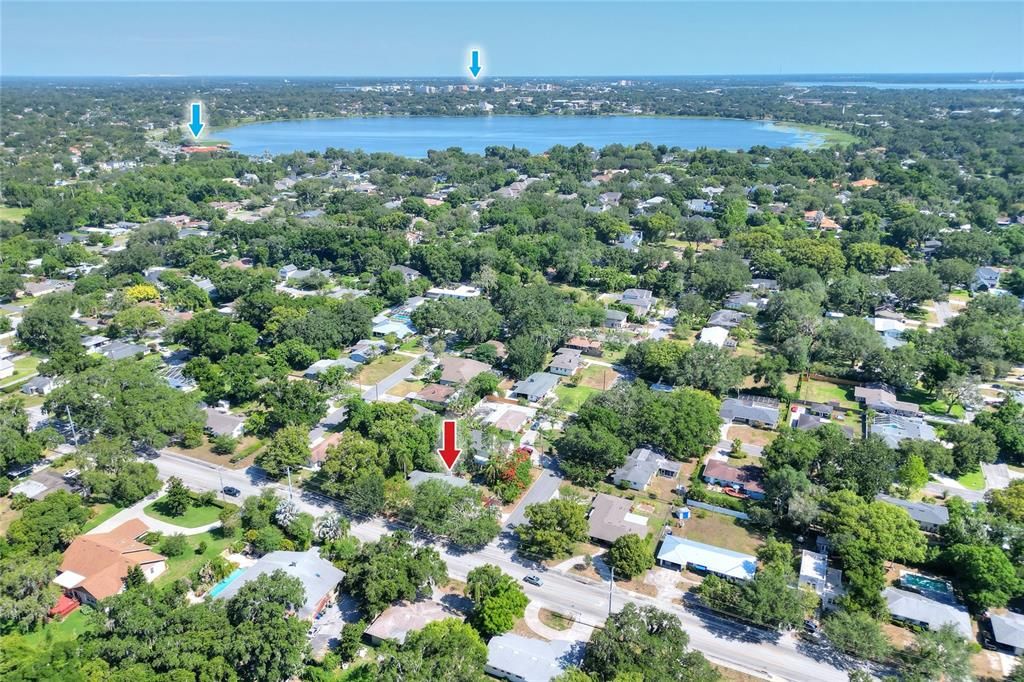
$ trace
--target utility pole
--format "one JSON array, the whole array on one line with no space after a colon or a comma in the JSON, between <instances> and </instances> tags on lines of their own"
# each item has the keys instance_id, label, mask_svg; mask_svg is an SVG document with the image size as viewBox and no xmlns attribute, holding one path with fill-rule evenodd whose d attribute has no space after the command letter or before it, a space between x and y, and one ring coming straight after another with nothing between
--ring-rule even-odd
<instances>
[{"instance_id":1,"label":"utility pole","mask_svg":"<svg viewBox=\"0 0 1024 682\"><path fill-rule=\"evenodd\" d=\"M218 466L218 473L220 485L220 495L222 500L226 499L225 497L223 479L222 475L223 469L223 465Z\"/></svg>"},{"instance_id":2,"label":"utility pole","mask_svg":"<svg viewBox=\"0 0 1024 682\"><path fill-rule=\"evenodd\" d=\"M292 486L290 472L290 467L286 467L286 472L288 480L288 488L289 500L292 500L293 493L292 492Z\"/></svg>"}]
</instances>

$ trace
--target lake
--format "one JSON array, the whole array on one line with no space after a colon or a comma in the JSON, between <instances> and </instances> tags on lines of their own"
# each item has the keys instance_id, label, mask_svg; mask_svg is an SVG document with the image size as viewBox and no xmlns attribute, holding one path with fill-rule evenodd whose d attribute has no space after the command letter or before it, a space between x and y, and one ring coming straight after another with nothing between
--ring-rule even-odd
<instances>
[{"instance_id":1,"label":"lake","mask_svg":"<svg viewBox=\"0 0 1024 682\"><path fill-rule=\"evenodd\" d=\"M727 150L748 149L753 146L809 148L824 143L823 135L771 122L726 119L610 116L480 116L476 117L378 117L298 120L248 124L211 133L211 137L230 142L233 150L249 155L289 153L295 151L323 151L329 147L391 153L411 157L425 157L428 150L440 150L457 146L468 152L482 153L486 147L495 145L523 147L535 153L544 151L559 143L569 146L580 143L599 149L612 143L633 144L642 142L693 149L702 147Z\"/></svg>"}]
</instances>

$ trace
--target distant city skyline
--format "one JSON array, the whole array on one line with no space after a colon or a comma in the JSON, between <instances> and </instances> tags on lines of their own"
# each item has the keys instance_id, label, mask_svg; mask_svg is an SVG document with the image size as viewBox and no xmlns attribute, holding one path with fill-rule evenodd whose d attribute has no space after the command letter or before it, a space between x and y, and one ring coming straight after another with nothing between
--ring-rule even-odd
<instances>
[{"instance_id":1,"label":"distant city skyline","mask_svg":"<svg viewBox=\"0 0 1024 682\"><path fill-rule=\"evenodd\" d=\"M135 76L140 75L395 78L467 78L469 49L481 49L482 80L518 77L675 76L1014 73L1024 72L1024 3L995 1L841 2L564 2L560 3L502 2L133 2L30 2L3 0L0 28L0 74L7 76Z\"/></svg>"}]
</instances>

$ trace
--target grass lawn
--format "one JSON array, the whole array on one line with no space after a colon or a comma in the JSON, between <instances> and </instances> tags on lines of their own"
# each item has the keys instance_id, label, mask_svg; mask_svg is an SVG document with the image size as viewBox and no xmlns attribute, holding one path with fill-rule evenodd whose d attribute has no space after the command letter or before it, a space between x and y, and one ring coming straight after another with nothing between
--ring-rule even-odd
<instances>
[{"instance_id":1,"label":"grass lawn","mask_svg":"<svg viewBox=\"0 0 1024 682\"><path fill-rule=\"evenodd\" d=\"M407 381L403 380L390 389L387 394L399 397L404 397L411 392L417 392L425 386L425 382L419 381Z\"/></svg>"},{"instance_id":2,"label":"grass lawn","mask_svg":"<svg viewBox=\"0 0 1024 682\"><path fill-rule=\"evenodd\" d=\"M198 506L190 506L183 515L175 517L164 512L164 497L160 498L144 508L145 514L153 518L184 528L195 528L216 522L223 506L233 508L236 506L226 503L220 503L216 505Z\"/></svg>"},{"instance_id":3,"label":"grass lawn","mask_svg":"<svg viewBox=\"0 0 1024 682\"><path fill-rule=\"evenodd\" d=\"M600 365L591 364L580 370L577 375L581 386L601 390L605 390L610 389L620 375L614 369Z\"/></svg>"},{"instance_id":4,"label":"grass lawn","mask_svg":"<svg viewBox=\"0 0 1024 682\"><path fill-rule=\"evenodd\" d=\"M26 215L27 215L31 209L10 207L0 207L0 221L7 221L21 223Z\"/></svg>"},{"instance_id":5,"label":"grass lawn","mask_svg":"<svg viewBox=\"0 0 1024 682\"><path fill-rule=\"evenodd\" d=\"M411 337L401 344L400 349L405 352L420 353L424 351L422 339L419 337L415 336Z\"/></svg>"},{"instance_id":6,"label":"grass lawn","mask_svg":"<svg viewBox=\"0 0 1024 682\"><path fill-rule=\"evenodd\" d=\"M573 413L577 412L589 396L601 391L583 386L572 387L567 385L559 385L553 390L558 399L558 404L560 408Z\"/></svg>"},{"instance_id":7,"label":"grass lawn","mask_svg":"<svg viewBox=\"0 0 1024 682\"><path fill-rule=\"evenodd\" d=\"M59 621L53 620L34 632L24 635L24 640L34 647L43 647L57 642L77 639L81 635L90 629L90 624L81 607ZM46 639L49 633L50 640Z\"/></svg>"},{"instance_id":8,"label":"grass lawn","mask_svg":"<svg viewBox=\"0 0 1024 682\"><path fill-rule=\"evenodd\" d=\"M262 445L262 441L258 438L246 435L239 439L236 449L232 455L220 455L212 452L212 444L208 438L204 440L203 444L197 448L189 449L178 447L171 448L172 451L188 457L214 464L223 466L228 469L238 469L245 468L252 464L255 454ZM239 456L248 449L252 450L243 457Z\"/></svg>"},{"instance_id":9,"label":"grass lawn","mask_svg":"<svg viewBox=\"0 0 1024 682\"><path fill-rule=\"evenodd\" d=\"M768 445L778 436L777 432L763 430L745 425L737 424L733 424L729 426L728 439L731 440L738 438L744 443L763 447Z\"/></svg>"},{"instance_id":10,"label":"grass lawn","mask_svg":"<svg viewBox=\"0 0 1024 682\"><path fill-rule=\"evenodd\" d=\"M802 384L800 390L800 398L807 401L825 403L834 400L838 400L841 406L856 410L859 406L854 397L854 387L840 385L808 378Z\"/></svg>"},{"instance_id":11,"label":"grass lawn","mask_svg":"<svg viewBox=\"0 0 1024 682\"><path fill-rule=\"evenodd\" d=\"M414 359L407 356L391 354L381 357L374 360L363 368L358 375L357 380L360 384L367 385L372 385L378 383L389 376Z\"/></svg>"},{"instance_id":12,"label":"grass lawn","mask_svg":"<svg viewBox=\"0 0 1024 682\"><path fill-rule=\"evenodd\" d=\"M233 542L235 538L223 538L218 530L191 536L186 536L190 549L180 556L167 558L167 570L155 580L158 584L171 583L180 578L186 577L202 564L217 556ZM206 551L200 555L196 553L199 543L205 541L207 545Z\"/></svg>"},{"instance_id":13,"label":"grass lawn","mask_svg":"<svg viewBox=\"0 0 1024 682\"><path fill-rule=\"evenodd\" d=\"M82 528L82 532L85 533L95 528L113 516L121 510L118 506L108 503L94 505L92 508L93 515Z\"/></svg>"},{"instance_id":14,"label":"grass lawn","mask_svg":"<svg viewBox=\"0 0 1024 682\"><path fill-rule=\"evenodd\" d=\"M613 363L621 362L625 357L628 348L624 346L623 348L616 350L605 349L603 350L601 359L606 362Z\"/></svg>"},{"instance_id":15,"label":"grass lawn","mask_svg":"<svg viewBox=\"0 0 1024 682\"><path fill-rule=\"evenodd\" d=\"M702 512L705 518L700 518L696 515L700 510L692 509L691 518L684 523L683 535L688 539L744 553L753 554L763 544L763 540L753 532L744 527L741 521L729 516L712 512Z\"/></svg>"},{"instance_id":16,"label":"grass lawn","mask_svg":"<svg viewBox=\"0 0 1024 682\"><path fill-rule=\"evenodd\" d=\"M543 608L538 611L538 619L545 625L555 630L562 631L570 629L573 623L572 619L566 617L559 613Z\"/></svg>"},{"instance_id":17,"label":"grass lawn","mask_svg":"<svg viewBox=\"0 0 1024 682\"><path fill-rule=\"evenodd\" d=\"M930 394L923 390L915 388L898 395L898 399L918 404L924 413L937 416L948 416L956 418L963 418L965 414L964 408L959 405L954 405L952 409L947 413L949 406L945 401L933 398Z\"/></svg>"},{"instance_id":18,"label":"grass lawn","mask_svg":"<svg viewBox=\"0 0 1024 682\"><path fill-rule=\"evenodd\" d=\"M983 473L980 470L963 475L956 480L965 487L971 490L981 491L985 489L985 481Z\"/></svg>"}]
</instances>

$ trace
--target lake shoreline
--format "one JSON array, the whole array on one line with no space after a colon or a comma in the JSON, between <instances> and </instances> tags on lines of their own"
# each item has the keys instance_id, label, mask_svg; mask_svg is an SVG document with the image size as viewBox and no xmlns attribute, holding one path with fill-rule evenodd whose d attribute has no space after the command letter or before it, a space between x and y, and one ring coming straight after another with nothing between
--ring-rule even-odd
<instances>
[{"instance_id":1,"label":"lake shoreline","mask_svg":"<svg viewBox=\"0 0 1024 682\"><path fill-rule=\"evenodd\" d=\"M458 146L468 153L482 153L487 146L496 145L523 146L538 154L557 144L574 144L578 142L596 148L615 143L631 145L643 142L687 149L710 148L735 151L760 146L812 149L849 145L858 139L851 134L828 127L783 120L652 114L544 114L530 115L502 114L498 115L478 114L463 116L378 115L312 116L241 121L223 126L211 126L204 143L225 142L236 151L253 156L261 154L255 147L263 147L274 155L304 150L347 149L363 149L369 152L388 152L413 158L422 158L428 151ZM513 135L512 131L480 130L486 123L500 121L506 125L513 120L528 127L539 121L555 122L562 127L562 137L571 139L577 132L566 133L564 125L583 120L598 121L604 124L626 119L640 123L658 121L706 122L718 128L672 131L660 130L622 130L620 137L606 125L580 133L575 142L551 136L559 130L514 131L526 139L522 142L506 142L500 139L487 139L487 135L502 134ZM254 134L247 128L280 124L329 123L353 122L356 128L345 133L352 136L351 144L339 145L329 138L343 136L340 131L327 129L320 133L321 138L304 148L301 141L285 142L271 138L259 141L231 139L239 132ZM390 131L378 124L385 120L400 121L420 121L438 128L431 133L442 138L435 147L429 134L416 142L402 130ZM731 131L740 141L723 139L722 125L746 124L750 128ZM784 141L764 137L764 129L797 138ZM392 149L372 148L390 135L393 139ZM457 121L476 128L471 130L455 130L449 125ZM674 134L682 139L670 142L659 141L667 135ZM416 145L424 147L410 151Z\"/></svg>"}]
</instances>

